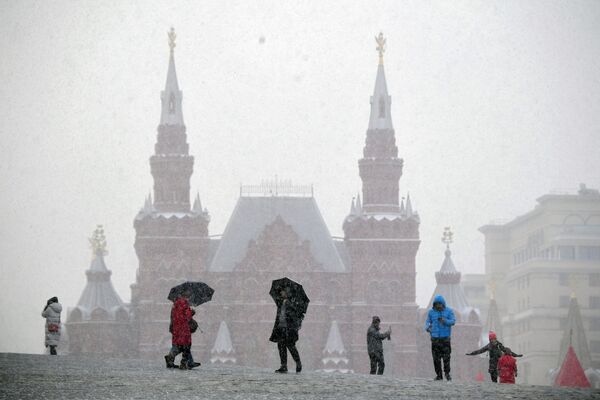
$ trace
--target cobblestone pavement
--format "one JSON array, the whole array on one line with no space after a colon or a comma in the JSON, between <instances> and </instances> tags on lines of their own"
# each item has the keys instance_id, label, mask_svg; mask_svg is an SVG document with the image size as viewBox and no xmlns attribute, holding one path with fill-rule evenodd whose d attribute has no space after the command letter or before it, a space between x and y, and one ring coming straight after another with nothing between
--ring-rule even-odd
<instances>
[{"instance_id":1,"label":"cobblestone pavement","mask_svg":"<svg viewBox=\"0 0 600 400\"><path fill-rule=\"evenodd\" d=\"M204 366L191 371L167 370L161 361L103 359L79 356L56 356L2 353L0 357L0 399L197 399L316 399L464 399L542 399L546 400L583 399L600 399L600 390L555 388L538 386L506 385L483 383L434 382L421 379L398 379L384 376L325 374L312 372L297 374L279 375L270 370L242 367L228 367Z\"/></svg>"}]
</instances>

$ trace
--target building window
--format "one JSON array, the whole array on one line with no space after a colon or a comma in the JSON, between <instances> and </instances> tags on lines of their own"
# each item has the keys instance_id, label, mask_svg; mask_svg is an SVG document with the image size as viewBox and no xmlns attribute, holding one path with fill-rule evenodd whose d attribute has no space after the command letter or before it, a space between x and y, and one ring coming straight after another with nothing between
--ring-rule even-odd
<instances>
[{"instance_id":1,"label":"building window","mask_svg":"<svg viewBox=\"0 0 600 400\"><path fill-rule=\"evenodd\" d=\"M559 307L562 308L568 308L569 306L570 301L570 297L568 296L560 296L559 299Z\"/></svg>"},{"instance_id":2,"label":"building window","mask_svg":"<svg viewBox=\"0 0 600 400\"><path fill-rule=\"evenodd\" d=\"M559 259L564 260L571 260L575 259L575 250L574 246L558 246L559 258Z\"/></svg>"},{"instance_id":3,"label":"building window","mask_svg":"<svg viewBox=\"0 0 600 400\"><path fill-rule=\"evenodd\" d=\"M600 318L593 318L591 319L590 320L590 331L600 331Z\"/></svg>"},{"instance_id":4,"label":"building window","mask_svg":"<svg viewBox=\"0 0 600 400\"><path fill-rule=\"evenodd\" d=\"M600 296L590 296L589 301L591 310L592 309L600 309Z\"/></svg>"},{"instance_id":5,"label":"building window","mask_svg":"<svg viewBox=\"0 0 600 400\"><path fill-rule=\"evenodd\" d=\"M589 285L595 287L596 287L600 286L600 273L593 273L589 275Z\"/></svg>"},{"instance_id":6,"label":"building window","mask_svg":"<svg viewBox=\"0 0 600 400\"><path fill-rule=\"evenodd\" d=\"M569 274L567 273L559 273L559 285L562 286L569 286Z\"/></svg>"},{"instance_id":7,"label":"building window","mask_svg":"<svg viewBox=\"0 0 600 400\"><path fill-rule=\"evenodd\" d=\"M600 260L600 246L580 246L578 249L578 258L584 260Z\"/></svg>"}]
</instances>

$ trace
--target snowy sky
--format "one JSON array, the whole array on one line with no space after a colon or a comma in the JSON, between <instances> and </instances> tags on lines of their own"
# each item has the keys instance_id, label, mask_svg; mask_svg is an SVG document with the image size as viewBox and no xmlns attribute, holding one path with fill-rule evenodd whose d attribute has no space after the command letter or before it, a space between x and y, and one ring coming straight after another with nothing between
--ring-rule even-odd
<instances>
[{"instance_id":1,"label":"snowy sky","mask_svg":"<svg viewBox=\"0 0 600 400\"><path fill-rule=\"evenodd\" d=\"M177 33L176 62L191 153L196 157L191 188L199 192L212 217L209 234L221 234L238 197L240 183L251 184L276 176L302 184L314 184L316 199L332 234L338 237L352 197L361 189L357 161L362 155L377 64L374 36L382 30L387 38L385 66L398 148L405 165L400 185L403 196L408 190L421 218L421 245L417 259L417 301L424 306L435 287L434 273L442 263L444 246L440 240L444 225L455 231L454 262L463 273L484 272L483 237L476 229L496 218L512 218L533 209L537 197L556 189L574 192L580 182L600 188L600 1L409 1L321 2L241 1L237 2L105 1L0 1L0 142L2 153L0 160L0 306L0 352L42 352L43 322L40 313L46 299L56 294L66 308L77 304L92 255L87 240L97 224L104 224L110 253L106 258L116 290L128 302L137 264L132 222L152 186L148 158L153 152L168 59L167 30L173 25Z\"/></svg>"}]
</instances>

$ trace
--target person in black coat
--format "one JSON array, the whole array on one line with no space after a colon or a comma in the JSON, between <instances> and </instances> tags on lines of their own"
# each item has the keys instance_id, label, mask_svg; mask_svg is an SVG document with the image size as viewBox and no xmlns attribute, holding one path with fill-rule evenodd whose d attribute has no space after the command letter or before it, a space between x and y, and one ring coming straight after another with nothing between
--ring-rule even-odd
<instances>
[{"instance_id":1,"label":"person in black coat","mask_svg":"<svg viewBox=\"0 0 600 400\"><path fill-rule=\"evenodd\" d=\"M289 296L286 290L280 291L280 301L277 301L277 313L273 330L269 340L277 343L281 363L281 367L274 372L279 373L287 373L287 351L289 351L296 364L296 372L300 373L302 369L302 365L298 351L295 345L298 339L298 332L301 325L302 315L298 312L295 304L289 300Z\"/></svg>"}]
</instances>

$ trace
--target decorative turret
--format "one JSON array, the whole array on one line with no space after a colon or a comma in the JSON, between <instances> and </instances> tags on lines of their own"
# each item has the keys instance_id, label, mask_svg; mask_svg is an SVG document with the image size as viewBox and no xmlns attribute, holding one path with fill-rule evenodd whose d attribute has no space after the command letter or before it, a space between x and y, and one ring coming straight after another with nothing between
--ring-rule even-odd
<instances>
[{"instance_id":1,"label":"decorative turret","mask_svg":"<svg viewBox=\"0 0 600 400\"><path fill-rule=\"evenodd\" d=\"M501 341L503 337L503 333L500 315L495 297L495 283L491 280L490 285L490 302L488 308L488 312L487 316L486 323L482 332L482 342L485 343L489 342L488 332L492 331L496 333L498 339Z\"/></svg>"},{"instance_id":2,"label":"decorative turret","mask_svg":"<svg viewBox=\"0 0 600 400\"><path fill-rule=\"evenodd\" d=\"M437 285L428 308L431 307L434 295L442 295L445 299L447 304L456 311L459 312L462 318L465 322L473 318L472 312L476 309L472 308L467 299L461 284L461 274L455 267L451 257L451 252L449 246L453 241L453 234L449 227L445 227L443 233L442 242L446 244L445 257L441 267L439 271L435 273ZM478 317L476 311L474 315Z\"/></svg>"},{"instance_id":3,"label":"decorative turret","mask_svg":"<svg viewBox=\"0 0 600 400\"><path fill-rule=\"evenodd\" d=\"M93 259L89 268L86 272L87 279L87 283L76 307L69 315L74 316L73 312L77 311L80 315L80 320L101 319L116 319L118 312L128 314L121 299L114 289L110 279L111 271L107 269L104 261L104 257L107 253L106 246L106 241L102 225L98 225L89 241L93 251Z\"/></svg>"},{"instance_id":4,"label":"decorative turret","mask_svg":"<svg viewBox=\"0 0 600 400\"><path fill-rule=\"evenodd\" d=\"M586 370L591 367L591 362L590 353L582 319L580 308L578 304L577 298L574 293L571 296L567 318L567 323L562 337L560 351L558 359L558 366L562 366L569 347L572 346L583 369Z\"/></svg>"},{"instance_id":5,"label":"decorative turret","mask_svg":"<svg viewBox=\"0 0 600 400\"><path fill-rule=\"evenodd\" d=\"M211 351L211 357L210 361L214 364L236 364L235 352L233 347L229 330L225 321L221 321L218 331L216 339L213 347Z\"/></svg>"},{"instance_id":6,"label":"decorative turret","mask_svg":"<svg viewBox=\"0 0 600 400\"><path fill-rule=\"evenodd\" d=\"M323 351L323 355L322 362L323 366L321 371L326 372L337 372L346 373L353 372L348 368L349 360L345 349L343 343L340 331L336 320L333 320L331 325L325 347Z\"/></svg>"}]
</instances>

